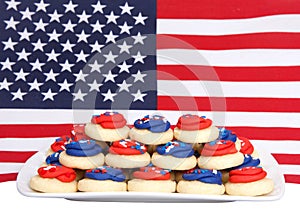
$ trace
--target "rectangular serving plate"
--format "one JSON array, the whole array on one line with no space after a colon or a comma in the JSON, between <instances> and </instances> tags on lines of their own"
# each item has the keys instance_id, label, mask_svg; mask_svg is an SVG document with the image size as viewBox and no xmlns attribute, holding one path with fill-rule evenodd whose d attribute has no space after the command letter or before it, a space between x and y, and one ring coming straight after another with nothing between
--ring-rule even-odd
<instances>
[{"instance_id":1,"label":"rectangular serving plate","mask_svg":"<svg viewBox=\"0 0 300 214\"><path fill-rule=\"evenodd\" d=\"M173 193L145 192L87 192L65 193L42 193L34 191L29 187L30 178L37 174L37 170L45 159L46 158L45 151L38 152L26 161L26 162L18 174L17 179L17 188L20 193L26 196L31 197L58 198L63 198L71 200L89 201L93 201L136 202L211 202L246 201L271 201L280 199L284 195L285 185L284 177L280 169L278 164L272 155L258 149L260 154L261 166L267 171L269 179L270 177L275 182L274 189L270 194L266 195L253 197L251 196L244 196L216 195L191 194Z\"/></svg>"}]
</instances>

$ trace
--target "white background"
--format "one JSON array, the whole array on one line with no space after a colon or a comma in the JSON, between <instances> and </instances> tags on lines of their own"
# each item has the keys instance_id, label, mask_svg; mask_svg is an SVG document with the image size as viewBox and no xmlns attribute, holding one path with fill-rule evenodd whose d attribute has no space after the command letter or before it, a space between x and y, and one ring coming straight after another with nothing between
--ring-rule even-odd
<instances>
[{"instance_id":1,"label":"white background","mask_svg":"<svg viewBox=\"0 0 300 214\"><path fill-rule=\"evenodd\" d=\"M128 213L132 214L137 213L159 213L166 212L171 214L176 213L184 213L182 212L201 214L204 212L221 213L239 213L243 214L248 213L268 213L281 211L286 212L298 213L299 202L300 184L293 184L287 183L285 189L285 194L280 200L263 202L231 202L209 203L150 203L118 202L91 202L73 201L56 198L34 198L23 196L17 190L15 181L0 183L0 197L1 213L19 213L42 214L47 213L51 214L58 213L65 213L72 214L79 213L84 214L88 213L92 214L117 213Z\"/></svg>"}]
</instances>

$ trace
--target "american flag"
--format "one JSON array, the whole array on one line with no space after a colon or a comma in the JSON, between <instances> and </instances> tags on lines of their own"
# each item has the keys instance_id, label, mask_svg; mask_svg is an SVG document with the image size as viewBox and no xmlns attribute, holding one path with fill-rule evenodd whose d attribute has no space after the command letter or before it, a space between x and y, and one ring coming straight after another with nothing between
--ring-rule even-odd
<instances>
[{"instance_id":1,"label":"american flag","mask_svg":"<svg viewBox=\"0 0 300 214\"><path fill-rule=\"evenodd\" d=\"M249 138L254 145L272 154L279 164L287 182L300 183L300 60L300 2L296 0L254 0L250 1L238 0L138 0L92 0L88 2L81 0L62 0L58 1L44 0L7 0L0 3L0 181L15 180L18 172L26 160L38 151L50 145L55 138L68 133L75 124L81 124L89 121L93 113L108 109L117 109L125 114L130 125L134 120L152 112L160 112L174 124L182 113L198 113L213 119L215 125L235 131L239 135Z\"/></svg>"}]
</instances>

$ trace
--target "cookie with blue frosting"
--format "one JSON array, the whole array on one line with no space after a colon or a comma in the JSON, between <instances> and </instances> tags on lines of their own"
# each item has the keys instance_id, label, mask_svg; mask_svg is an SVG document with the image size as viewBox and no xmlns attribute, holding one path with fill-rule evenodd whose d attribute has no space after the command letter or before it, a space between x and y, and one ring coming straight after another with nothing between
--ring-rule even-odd
<instances>
[{"instance_id":1,"label":"cookie with blue frosting","mask_svg":"<svg viewBox=\"0 0 300 214\"><path fill-rule=\"evenodd\" d=\"M134 125L134 127L130 130L129 135L131 139L135 140L147 145L159 145L164 144L173 139L173 132L171 128L170 122L164 117L160 115L147 115L142 118L135 120Z\"/></svg>"}]
</instances>

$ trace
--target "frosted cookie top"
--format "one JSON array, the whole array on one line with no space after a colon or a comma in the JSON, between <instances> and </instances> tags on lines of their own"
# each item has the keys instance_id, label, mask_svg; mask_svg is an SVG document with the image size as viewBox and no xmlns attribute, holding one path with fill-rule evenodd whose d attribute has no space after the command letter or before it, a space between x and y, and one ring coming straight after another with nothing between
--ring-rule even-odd
<instances>
[{"instance_id":1,"label":"frosted cookie top","mask_svg":"<svg viewBox=\"0 0 300 214\"><path fill-rule=\"evenodd\" d=\"M66 152L68 155L82 157L93 156L98 154L102 152L102 148L93 140L81 140L77 141L73 141L70 143L66 145Z\"/></svg>"},{"instance_id":2,"label":"frosted cookie top","mask_svg":"<svg viewBox=\"0 0 300 214\"><path fill-rule=\"evenodd\" d=\"M95 169L86 170L85 177L88 178L96 180L110 180L120 182L124 181L125 179L126 178L121 169L114 168L107 166L100 166L102 167L93 168Z\"/></svg>"},{"instance_id":3,"label":"frosted cookie top","mask_svg":"<svg viewBox=\"0 0 300 214\"><path fill-rule=\"evenodd\" d=\"M108 129L113 129L125 127L127 122L123 115L117 112L105 112L105 113L98 115L93 115L92 119L91 120L92 123L95 124L101 125L101 127Z\"/></svg>"},{"instance_id":4,"label":"frosted cookie top","mask_svg":"<svg viewBox=\"0 0 300 214\"><path fill-rule=\"evenodd\" d=\"M219 131L219 135L218 139L223 140L229 140L235 142L236 142L237 138L237 135L233 132L230 130L226 129L223 127L224 128L220 128Z\"/></svg>"},{"instance_id":5,"label":"frosted cookie top","mask_svg":"<svg viewBox=\"0 0 300 214\"><path fill-rule=\"evenodd\" d=\"M236 169L238 169L246 167L258 167L260 164L260 159L256 158L254 158L250 155L246 154L244 156L244 161L241 165L231 168L231 170Z\"/></svg>"},{"instance_id":6,"label":"frosted cookie top","mask_svg":"<svg viewBox=\"0 0 300 214\"><path fill-rule=\"evenodd\" d=\"M244 137L239 137L239 138L241 141L241 147L240 152L244 154L252 154L254 150L254 148L250 141L248 141L250 140Z\"/></svg>"},{"instance_id":7,"label":"frosted cookie top","mask_svg":"<svg viewBox=\"0 0 300 214\"><path fill-rule=\"evenodd\" d=\"M229 172L229 181L232 183L245 183L257 181L262 179L266 177L267 173L267 172L262 169L261 167L245 167L243 168L232 170Z\"/></svg>"},{"instance_id":8,"label":"frosted cookie top","mask_svg":"<svg viewBox=\"0 0 300 214\"><path fill-rule=\"evenodd\" d=\"M187 172L182 175L182 177L183 179L192 181L193 180L197 180L206 183L222 185L222 175L220 171L214 170L204 169L196 168L194 169L188 170Z\"/></svg>"},{"instance_id":9,"label":"frosted cookie top","mask_svg":"<svg viewBox=\"0 0 300 214\"><path fill-rule=\"evenodd\" d=\"M201 152L201 155L204 156L221 156L223 155L236 153L238 152L236 148L235 143L229 140L216 140L205 144Z\"/></svg>"},{"instance_id":10,"label":"frosted cookie top","mask_svg":"<svg viewBox=\"0 0 300 214\"><path fill-rule=\"evenodd\" d=\"M166 143L167 144L157 146L156 151L161 155L170 155L179 158L183 158L190 157L194 155L194 150L192 146L194 145L190 144L189 144L178 141L173 141Z\"/></svg>"},{"instance_id":11,"label":"frosted cookie top","mask_svg":"<svg viewBox=\"0 0 300 214\"><path fill-rule=\"evenodd\" d=\"M146 180L169 180L170 178L170 171L172 170L164 169L160 168L155 166L149 165L150 166L142 167L137 171L133 172L133 176L136 178Z\"/></svg>"},{"instance_id":12,"label":"frosted cookie top","mask_svg":"<svg viewBox=\"0 0 300 214\"><path fill-rule=\"evenodd\" d=\"M205 116L201 116L189 114L184 114L186 115L183 115L179 118L176 127L182 130L191 130L189 131L196 130L200 130L205 129L211 126L212 125L212 121L210 119L206 119L206 117Z\"/></svg>"},{"instance_id":13,"label":"frosted cookie top","mask_svg":"<svg viewBox=\"0 0 300 214\"><path fill-rule=\"evenodd\" d=\"M65 146L71 141L71 137L69 135L65 135L60 137L54 140L56 141L50 145L52 146L50 146L51 150L55 152L62 151L66 150Z\"/></svg>"},{"instance_id":14,"label":"frosted cookie top","mask_svg":"<svg viewBox=\"0 0 300 214\"><path fill-rule=\"evenodd\" d=\"M54 165L51 165L47 166L41 167L38 169L38 173L40 177L45 178L55 178L63 182L70 182L75 180L76 178L76 174L74 170L70 168L64 166Z\"/></svg>"},{"instance_id":15,"label":"frosted cookie top","mask_svg":"<svg viewBox=\"0 0 300 214\"><path fill-rule=\"evenodd\" d=\"M138 129L148 129L150 132L159 133L167 131L170 127L170 122L164 117L159 115L155 115L149 116L151 115L147 115L140 119L137 119L134 123L134 127Z\"/></svg>"},{"instance_id":16,"label":"frosted cookie top","mask_svg":"<svg viewBox=\"0 0 300 214\"><path fill-rule=\"evenodd\" d=\"M143 154L147 152L147 148L145 145L133 140L127 139L122 139L124 140L114 141L112 144L109 149L109 152L113 154L126 155L136 155Z\"/></svg>"}]
</instances>

